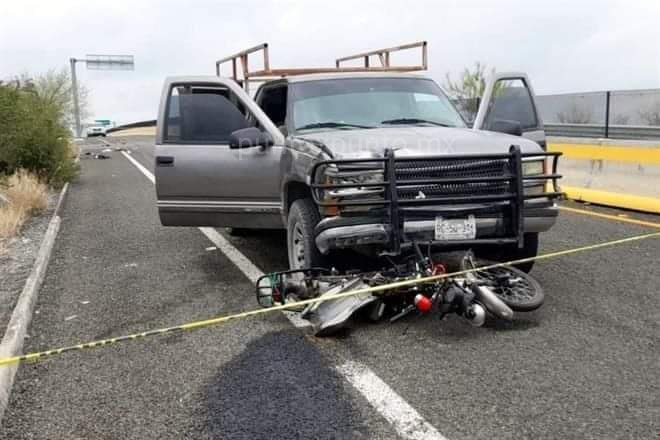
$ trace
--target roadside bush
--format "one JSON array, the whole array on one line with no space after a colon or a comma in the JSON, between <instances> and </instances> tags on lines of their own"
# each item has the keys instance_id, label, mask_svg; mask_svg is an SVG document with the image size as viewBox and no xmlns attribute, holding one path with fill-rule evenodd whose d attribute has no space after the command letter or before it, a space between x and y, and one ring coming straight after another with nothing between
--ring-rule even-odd
<instances>
[{"instance_id":1,"label":"roadside bush","mask_svg":"<svg viewBox=\"0 0 660 440\"><path fill-rule=\"evenodd\" d=\"M53 186L60 186L76 176L78 168L71 151L71 136L65 122L64 108L57 103L40 96L33 86L29 83L24 85L0 85L0 173L11 174L21 169L26 169Z\"/></svg>"}]
</instances>

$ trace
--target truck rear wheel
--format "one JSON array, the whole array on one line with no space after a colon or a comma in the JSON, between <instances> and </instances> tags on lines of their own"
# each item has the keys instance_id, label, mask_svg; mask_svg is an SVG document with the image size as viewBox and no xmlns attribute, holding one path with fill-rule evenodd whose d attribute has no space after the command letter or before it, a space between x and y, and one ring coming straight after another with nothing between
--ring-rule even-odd
<instances>
[{"instance_id":1,"label":"truck rear wheel","mask_svg":"<svg viewBox=\"0 0 660 440\"><path fill-rule=\"evenodd\" d=\"M289 264L291 269L296 269L314 267L325 267L326 259L324 255L318 250L314 238L314 230L320 219L317 208L311 199L299 199L294 201L290 208L287 223L287 240Z\"/></svg>"}]
</instances>

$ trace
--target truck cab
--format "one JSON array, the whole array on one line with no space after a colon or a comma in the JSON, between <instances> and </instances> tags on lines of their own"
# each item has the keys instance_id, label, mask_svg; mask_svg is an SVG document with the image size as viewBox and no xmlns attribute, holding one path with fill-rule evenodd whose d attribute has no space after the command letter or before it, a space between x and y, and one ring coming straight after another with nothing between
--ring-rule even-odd
<instances>
[{"instance_id":1,"label":"truck cab","mask_svg":"<svg viewBox=\"0 0 660 440\"><path fill-rule=\"evenodd\" d=\"M519 73L495 74L489 81L473 126L469 128L448 97L434 81L421 75L384 70L330 71L290 75L263 83L252 99L244 88L246 83L223 77L176 77L165 80L157 127L156 152L156 185L161 222L168 226L213 226L254 229L285 228L290 266L296 268L327 265L327 256L349 248L370 255L402 256L418 243L437 249L466 249L497 253L500 260L537 255L538 234L551 228L557 217L556 199L562 195L556 184L556 153L546 153L544 133L528 77Z\"/></svg>"}]
</instances>

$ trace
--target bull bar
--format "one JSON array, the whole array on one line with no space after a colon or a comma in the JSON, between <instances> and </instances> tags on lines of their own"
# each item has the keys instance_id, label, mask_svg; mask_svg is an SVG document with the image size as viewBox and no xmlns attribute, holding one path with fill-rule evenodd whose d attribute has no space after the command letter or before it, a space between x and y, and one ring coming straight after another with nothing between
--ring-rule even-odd
<instances>
[{"instance_id":1,"label":"bull bar","mask_svg":"<svg viewBox=\"0 0 660 440\"><path fill-rule=\"evenodd\" d=\"M384 254L399 255L404 237L404 219L408 216L437 215L437 210L427 209L423 207L447 205L464 205L459 214L477 214L495 206L503 210L509 220L507 236L496 238L477 238L450 242L454 245L516 244L521 249L524 245L524 206L527 199L547 199L549 204L564 195L556 181L563 176L557 173L558 158L562 152L546 152L522 153L519 146L513 144L507 153L470 155L404 156L397 158L394 150L388 148L382 158L325 160L317 163L311 169L313 200L321 208L335 208L363 206L381 207L384 212L383 218L390 236L389 249ZM503 164L502 171L494 175L471 175L456 177L438 177L415 179L397 177L398 165L416 163L423 167L429 163L447 167L462 163ZM328 166L343 167L349 166L351 171L383 169L383 181L364 183L327 183L323 181L324 171ZM425 185L433 185L437 188L455 189L461 185L477 188L482 188L493 183L502 190L492 194L454 194L428 197L400 198L400 191ZM384 197L376 200L326 200L325 191L350 189L384 188ZM542 174L523 175L523 160L552 158L551 173L546 175L545 167ZM543 183L544 191L537 193L524 193L525 184ZM547 180L552 180L552 191L545 191ZM421 244L448 243L432 240Z\"/></svg>"}]
</instances>

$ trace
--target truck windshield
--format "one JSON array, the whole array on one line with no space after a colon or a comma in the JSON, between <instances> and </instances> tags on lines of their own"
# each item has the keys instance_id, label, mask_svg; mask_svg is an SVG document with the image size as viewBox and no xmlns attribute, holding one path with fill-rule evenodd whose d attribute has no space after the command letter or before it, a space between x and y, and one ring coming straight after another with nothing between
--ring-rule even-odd
<instances>
[{"instance_id":1,"label":"truck windshield","mask_svg":"<svg viewBox=\"0 0 660 440\"><path fill-rule=\"evenodd\" d=\"M295 130L318 129L341 129L381 127L390 127L400 125L417 125L465 127L465 124L458 112L440 88L431 80L420 78L344 78L295 82L290 85L292 106L291 124Z\"/></svg>"}]
</instances>

